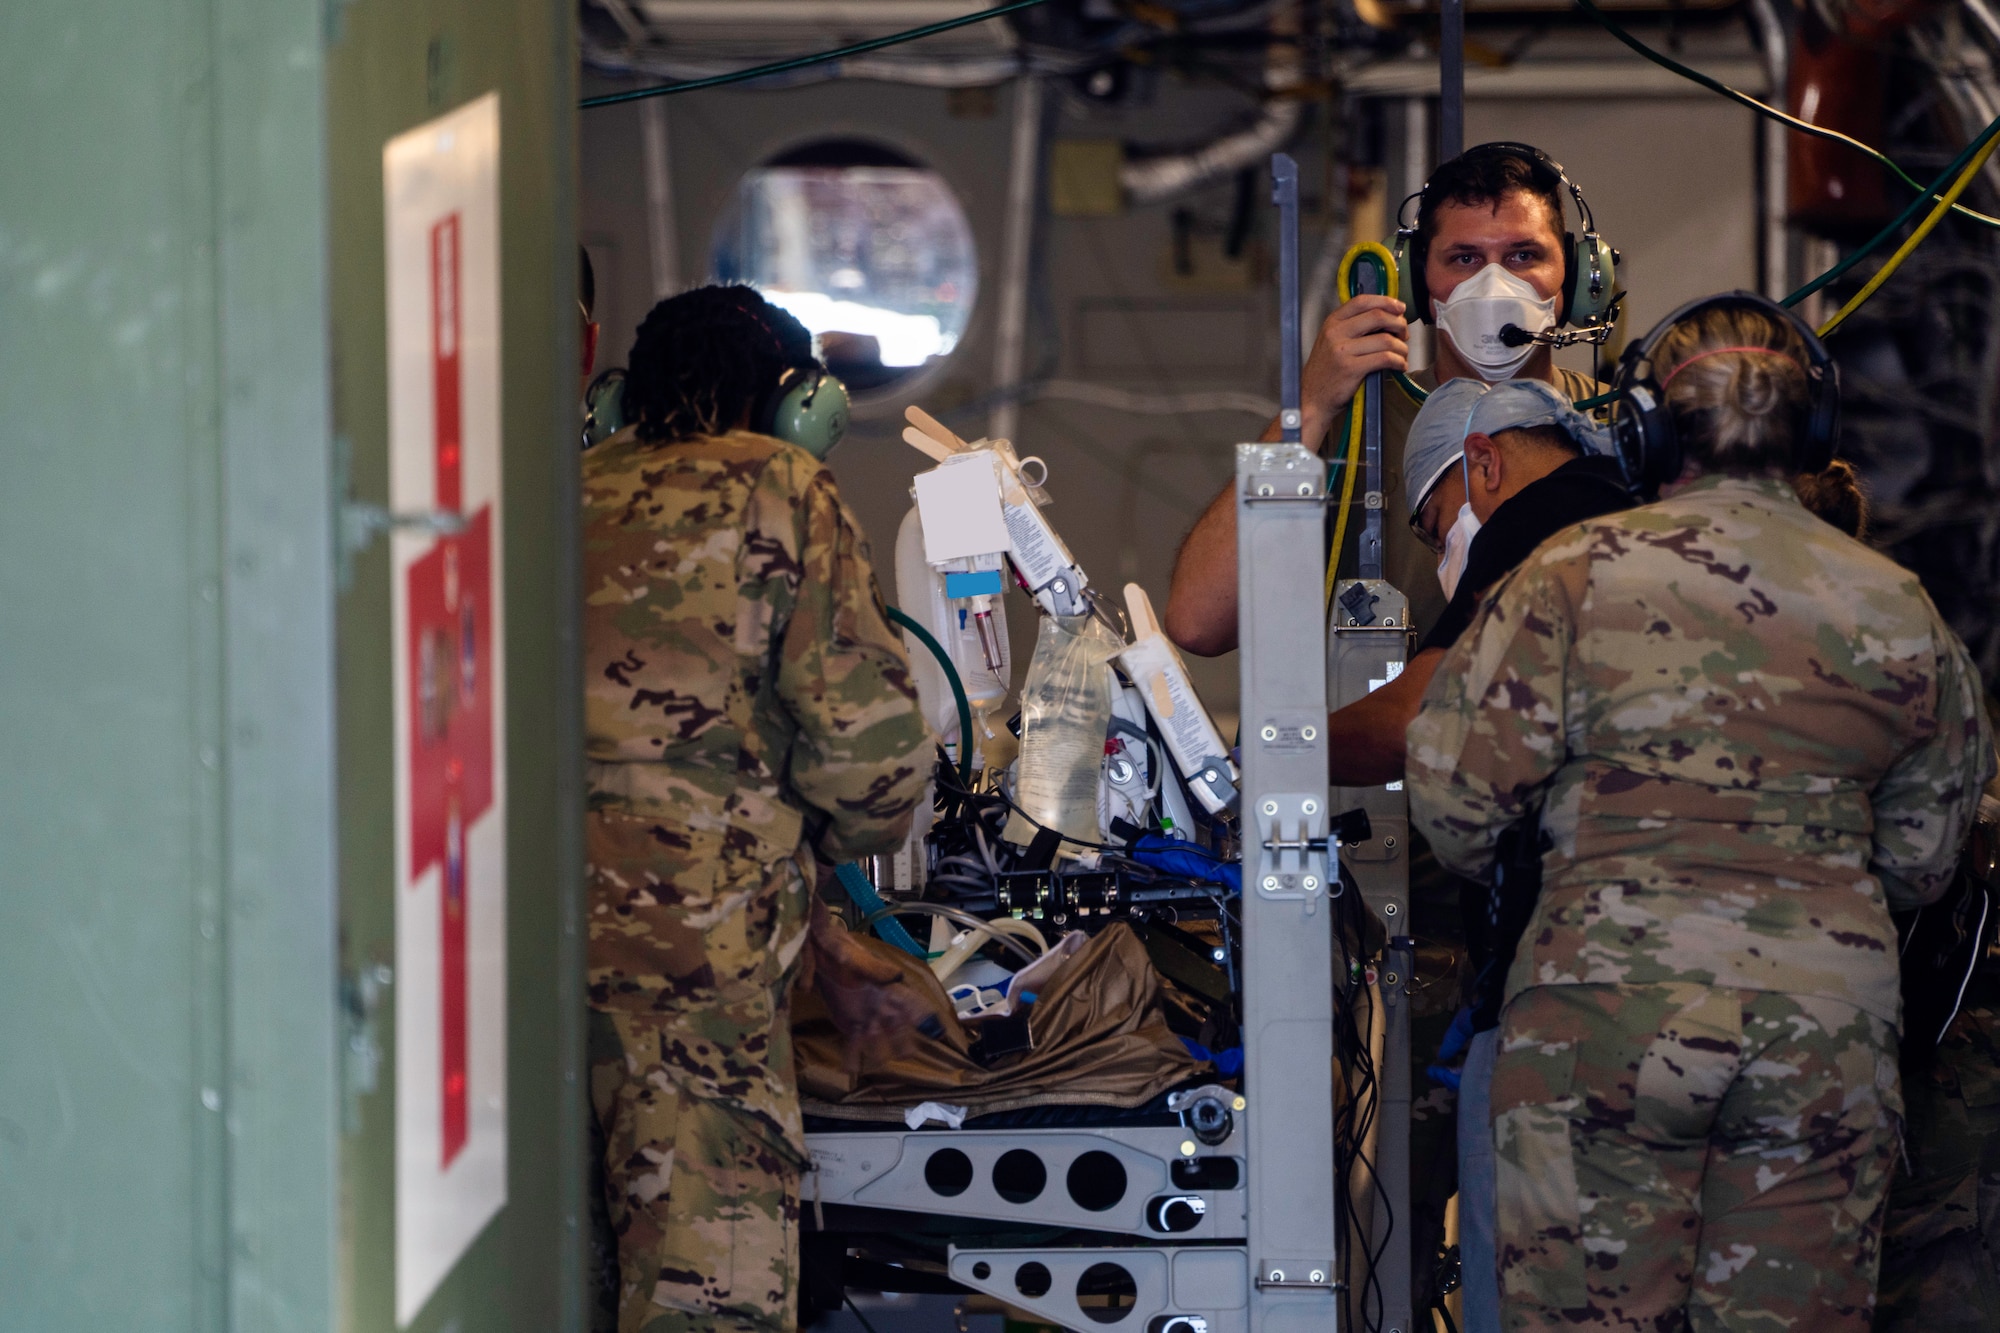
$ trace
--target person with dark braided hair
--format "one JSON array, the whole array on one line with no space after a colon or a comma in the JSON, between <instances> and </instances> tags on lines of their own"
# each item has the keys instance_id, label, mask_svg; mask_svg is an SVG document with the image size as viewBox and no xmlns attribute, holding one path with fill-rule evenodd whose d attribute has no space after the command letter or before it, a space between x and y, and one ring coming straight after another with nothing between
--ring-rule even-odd
<instances>
[{"instance_id":1,"label":"person with dark braided hair","mask_svg":"<svg viewBox=\"0 0 2000 1333\"><path fill-rule=\"evenodd\" d=\"M824 466L803 448L757 432L787 371L812 365L811 335L749 287L703 287L659 303L638 330L624 392L630 426L583 454L591 1094L617 1278L601 1283L597 1327L625 1333L790 1333L796 1326L799 1176L807 1161L790 1036L788 990L806 965L859 1059L882 1057L927 1012L893 967L870 957L816 902L816 866L896 849L923 793L932 749L899 637L889 624L861 531Z\"/></svg>"},{"instance_id":2,"label":"person with dark braided hair","mask_svg":"<svg viewBox=\"0 0 2000 1333\"><path fill-rule=\"evenodd\" d=\"M655 442L678 441L748 429L759 405L769 396L787 369L815 362L811 333L791 314L745 285L715 285L695 289L657 304L640 326L629 359L623 402L626 419L638 423L640 437Z\"/></svg>"}]
</instances>

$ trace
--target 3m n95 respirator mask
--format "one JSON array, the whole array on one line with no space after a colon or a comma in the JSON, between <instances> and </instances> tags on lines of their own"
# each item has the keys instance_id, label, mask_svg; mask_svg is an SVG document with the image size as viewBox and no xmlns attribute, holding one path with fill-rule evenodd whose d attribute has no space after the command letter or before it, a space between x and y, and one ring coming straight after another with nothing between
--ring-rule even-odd
<instances>
[{"instance_id":1,"label":"3m n95 respirator mask","mask_svg":"<svg viewBox=\"0 0 2000 1333\"><path fill-rule=\"evenodd\" d=\"M1488 263L1452 290L1446 300L1432 302L1435 323L1450 339L1459 356L1489 383L1512 377L1535 351L1535 344L1524 340L1512 347L1502 337L1502 330L1513 324L1530 336L1544 333L1556 325L1555 297L1542 298L1530 283L1496 263Z\"/></svg>"}]
</instances>

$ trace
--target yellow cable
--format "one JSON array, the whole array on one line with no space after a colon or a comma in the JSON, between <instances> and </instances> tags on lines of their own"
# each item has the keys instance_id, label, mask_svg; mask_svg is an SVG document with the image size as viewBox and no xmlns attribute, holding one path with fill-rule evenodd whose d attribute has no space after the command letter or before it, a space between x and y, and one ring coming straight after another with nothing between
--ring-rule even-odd
<instances>
[{"instance_id":1,"label":"yellow cable","mask_svg":"<svg viewBox=\"0 0 2000 1333\"><path fill-rule=\"evenodd\" d=\"M1915 230L1877 271L1869 281L1818 330L1821 337L1825 337L1840 326L1848 317L1877 291L1945 216L1950 212L1958 197L1965 191L2000 144L2000 136L1988 142L1967 165L1935 207Z\"/></svg>"},{"instance_id":2,"label":"yellow cable","mask_svg":"<svg viewBox=\"0 0 2000 1333\"><path fill-rule=\"evenodd\" d=\"M1375 258L1381 263L1386 275L1386 295L1393 299L1397 297L1399 284L1398 271L1393 254L1379 242L1365 241L1351 246L1345 254L1337 271L1336 287L1342 303L1353 295L1350 285L1351 270L1356 260L1364 256Z\"/></svg>"},{"instance_id":3,"label":"yellow cable","mask_svg":"<svg viewBox=\"0 0 2000 1333\"><path fill-rule=\"evenodd\" d=\"M1338 564L1343 549L1355 479L1362 445L1362 428L1365 392L1365 380L1363 386L1357 389L1350 406L1350 423L1347 454L1343 469L1344 474L1334 534L1328 558L1323 595L1326 606L1331 607Z\"/></svg>"},{"instance_id":4,"label":"yellow cable","mask_svg":"<svg viewBox=\"0 0 2000 1333\"><path fill-rule=\"evenodd\" d=\"M1356 473L1359 467L1367 381L1365 377L1351 400L1347 452L1343 467L1342 489L1324 582L1324 602L1330 609L1340 556L1343 549ZM1399 274L1393 254L1380 243L1369 241L1352 245L1342 259L1336 274L1336 290L1343 303L1352 296L1350 281L1353 265L1364 255L1378 260L1386 276L1386 295L1394 299L1398 294Z\"/></svg>"}]
</instances>

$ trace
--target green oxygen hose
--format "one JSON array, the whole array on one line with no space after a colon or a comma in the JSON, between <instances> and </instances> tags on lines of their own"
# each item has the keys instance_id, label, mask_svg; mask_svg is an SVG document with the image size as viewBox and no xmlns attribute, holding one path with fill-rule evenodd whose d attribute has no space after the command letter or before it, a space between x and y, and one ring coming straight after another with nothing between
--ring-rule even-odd
<instances>
[{"instance_id":1,"label":"green oxygen hose","mask_svg":"<svg viewBox=\"0 0 2000 1333\"><path fill-rule=\"evenodd\" d=\"M836 878L851 899L862 911L864 919L874 918L874 929L883 940L921 959L928 959L928 952L891 913L893 909L885 902L856 862L848 862L836 867ZM972 725L969 701L955 666L939 642L921 625L898 608L892 606L885 608L891 621L910 631L934 656L943 670L953 692L960 724L959 772L961 783L969 786L971 769Z\"/></svg>"},{"instance_id":2,"label":"green oxygen hose","mask_svg":"<svg viewBox=\"0 0 2000 1333\"><path fill-rule=\"evenodd\" d=\"M891 620L914 634L936 659L945 674L955 699L960 727L960 751L958 766L961 783L969 785L971 772L972 730L971 712L967 695L955 666L942 646L924 627L898 608L891 606L886 608Z\"/></svg>"}]
</instances>

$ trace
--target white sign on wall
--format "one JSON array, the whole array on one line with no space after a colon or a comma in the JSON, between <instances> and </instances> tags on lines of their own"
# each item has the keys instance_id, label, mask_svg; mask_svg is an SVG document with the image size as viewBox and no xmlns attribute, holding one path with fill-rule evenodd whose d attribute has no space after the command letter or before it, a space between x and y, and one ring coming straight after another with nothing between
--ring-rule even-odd
<instances>
[{"instance_id":1,"label":"white sign on wall","mask_svg":"<svg viewBox=\"0 0 2000 1333\"><path fill-rule=\"evenodd\" d=\"M499 234L498 229L499 99L496 92L393 139L384 149L391 508L397 513L454 515L433 532L399 526L391 538L396 826L396 1305L399 1328L408 1324L506 1199L506 822L502 560Z\"/></svg>"}]
</instances>

